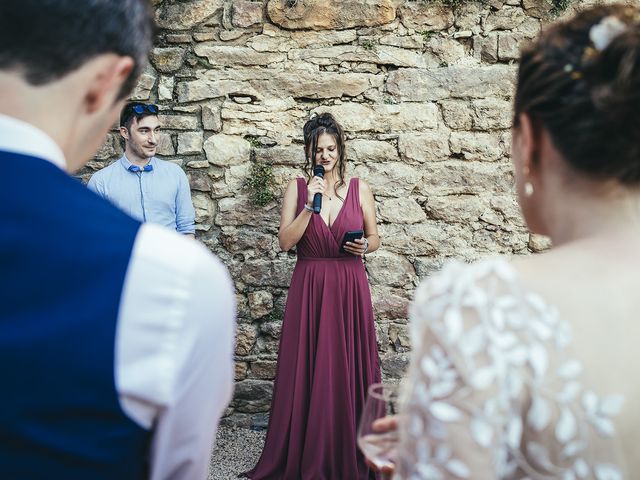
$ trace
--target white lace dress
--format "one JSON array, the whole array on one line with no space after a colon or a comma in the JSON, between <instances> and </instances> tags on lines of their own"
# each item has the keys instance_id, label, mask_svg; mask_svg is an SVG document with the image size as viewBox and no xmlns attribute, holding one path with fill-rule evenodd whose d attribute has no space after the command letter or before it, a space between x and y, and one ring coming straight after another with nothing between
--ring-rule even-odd
<instances>
[{"instance_id":1,"label":"white lace dress","mask_svg":"<svg viewBox=\"0 0 640 480\"><path fill-rule=\"evenodd\" d=\"M395 478L406 479L582 479L617 480L625 478L623 467L618 459L613 418L622 408L623 398L619 395L597 393L585 384L580 362L570 356L571 330L540 297L526 290L519 281L516 271L501 257L470 265L455 262L447 265L440 274L422 283L417 290L411 310L413 358L403 390L399 453Z\"/></svg>"}]
</instances>

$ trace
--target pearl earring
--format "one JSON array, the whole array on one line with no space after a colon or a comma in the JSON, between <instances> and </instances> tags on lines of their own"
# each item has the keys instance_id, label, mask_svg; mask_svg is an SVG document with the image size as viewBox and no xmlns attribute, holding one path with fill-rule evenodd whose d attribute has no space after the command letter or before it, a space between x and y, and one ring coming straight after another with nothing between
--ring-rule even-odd
<instances>
[{"instance_id":1,"label":"pearl earring","mask_svg":"<svg viewBox=\"0 0 640 480\"><path fill-rule=\"evenodd\" d=\"M532 196L534 192L534 188L531 182L525 182L524 187L524 193L526 197L530 197Z\"/></svg>"}]
</instances>

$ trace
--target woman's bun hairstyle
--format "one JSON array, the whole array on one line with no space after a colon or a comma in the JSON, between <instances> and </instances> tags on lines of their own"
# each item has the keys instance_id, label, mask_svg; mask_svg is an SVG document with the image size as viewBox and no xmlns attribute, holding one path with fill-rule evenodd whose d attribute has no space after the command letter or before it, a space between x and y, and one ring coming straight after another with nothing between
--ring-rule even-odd
<instances>
[{"instance_id":1,"label":"woman's bun hairstyle","mask_svg":"<svg viewBox=\"0 0 640 480\"><path fill-rule=\"evenodd\" d=\"M306 171L309 178L313 175L313 169L315 165L315 150L316 152L319 137L323 134L328 134L334 137L339 153L339 157L336 166L338 170L338 179L335 188L336 190L346 182L344 181L346 168L345 135L342 127L330 113L326 112L312 116L305 124L303 128L304 147L306 162Z\"/></svg>"},{"instance_id":2,"label":"woman's bun hairstyle","mask_svg":"<svg viewBox=\"0 0 640 480\"><path fill-rule=\"evenodd\" d=\"M555 146L574 169L596 179L615 179L627 185L640 185L640 8L628 5L606 5L584 10L571 19L553 25L546 30L530 45L524 48L521 57L516 90L514 126L518 127L518 116L523 113L528 114L536 128L544 127L550 134Z\"/></svg>"}]
</instances>

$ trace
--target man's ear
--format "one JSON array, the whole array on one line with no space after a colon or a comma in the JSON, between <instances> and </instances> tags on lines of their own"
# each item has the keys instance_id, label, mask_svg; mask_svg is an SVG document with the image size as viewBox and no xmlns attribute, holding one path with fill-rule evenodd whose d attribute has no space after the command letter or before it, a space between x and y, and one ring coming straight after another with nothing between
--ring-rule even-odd
<instances>
[{"instance_id":1,"label":"man's ear","mask_svg":"<svg viewBox=\"0 0 640 480\"><path fill-rule=\"evenodd\" d=\"M538 133L534 124L530 116L526 113L522 113L518 115L519 124L517 140L518 141L522 160L522 167L525 172L534 172L539 165L538 159L539 151L539 142Z\"/></svg>"},{"instance_id":2,"label":"man's ear","mask_svg":"<svg viewBox=\"0 0 640 480\"><path fill-rule=\"evenodd\" d=\"M134 67L134 60L130 57L123 57L110 54L96 58L85 94L85 106L87 114L92 114L104 108L111 108L118 98L120 94L122 86L128 78Z\"/></svg>"},{"instance_id":3,"label":"man's ear","mask_svg":"<svg viewBox=\"0 0 640 480\"><path fill-rule=\"evenodd\" d=\"M127 128L123 126L120 126L119 129L121 135L125 140L129 140L129 133Z\"/></svg>"}]
</instances>

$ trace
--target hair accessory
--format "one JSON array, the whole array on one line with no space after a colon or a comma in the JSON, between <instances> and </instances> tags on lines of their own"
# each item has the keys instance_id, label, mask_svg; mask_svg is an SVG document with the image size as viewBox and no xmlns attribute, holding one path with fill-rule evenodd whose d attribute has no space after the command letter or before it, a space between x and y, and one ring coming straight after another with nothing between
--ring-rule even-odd
<instances>
[{"instance_id":1,"label":"hair accessory","mask_svg":"<svg viewBox=\"0 0 640 480\"><path fill-rule=\"evenodd\" d=\"M627 25L616 17L610 15L601 20L601 22L591 27L589 33L589 37L596 50L600 52L607 48L610 43L627 29Z\"/></svg>"}]
</instances>

